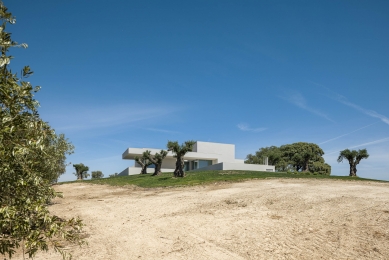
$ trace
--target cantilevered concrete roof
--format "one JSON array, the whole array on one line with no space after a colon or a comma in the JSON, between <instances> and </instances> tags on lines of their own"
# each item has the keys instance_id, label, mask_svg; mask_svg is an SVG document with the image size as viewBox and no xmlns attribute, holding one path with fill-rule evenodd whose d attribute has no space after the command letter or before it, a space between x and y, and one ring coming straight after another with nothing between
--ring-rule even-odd
<instances>
[{"instance_id":1,"label":"cantilevered concrete roof","mask_svg":"<svg viewBox=\"0 0 389 260\"><path fill-rule=\"evenodd\" d=\"M141 156L143 152L147 150L151 151L151 154L159 153L161 151L160 149L150 148L129 148L125 150L125 151L122 155L123 160L124 159L130 159L134 160L136 156ZM188 160L195 160L199 159L204 160L215 160L220 158L221 154L211 153L187 152L189 153L185 154L185 159ZM174 156L172 152L168 152L166 158L173 158Z\"/></svg>"}]
</instances>

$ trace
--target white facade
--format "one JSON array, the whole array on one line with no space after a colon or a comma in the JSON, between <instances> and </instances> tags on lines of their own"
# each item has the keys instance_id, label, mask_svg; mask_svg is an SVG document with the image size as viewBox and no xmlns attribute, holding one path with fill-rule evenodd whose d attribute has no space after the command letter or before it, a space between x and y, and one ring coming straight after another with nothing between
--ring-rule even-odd
<instances>
[{"instance_id":1,"label":"white facade","mask_svg":"<svg viewBox=\"0 0 389 260\"><path fill-rule=\"evenodd\" d=\"M184 156L185 162L185 171L210 170L238 170L261 171L266 171L275 172L275 166L267 165L249 164L245 164L243 159L235 159L235 145L231 144L204 142L197 141L193 147L193 151L188 153ZM160 152L161 149L147 148L128 148L122 155L122 159L127 159L134 160L136 156L142 156L142 153L148 150L153 154ZM175 168L176 158L173 157L173 153L169 152L163 162L161 172L173 172ZM140 174L141 170L141 166L135 162L134 166L125 169L118 175L122 176ZM154 168L147 168L147 173L154 173Z\"/></svg>"}]
</instances>

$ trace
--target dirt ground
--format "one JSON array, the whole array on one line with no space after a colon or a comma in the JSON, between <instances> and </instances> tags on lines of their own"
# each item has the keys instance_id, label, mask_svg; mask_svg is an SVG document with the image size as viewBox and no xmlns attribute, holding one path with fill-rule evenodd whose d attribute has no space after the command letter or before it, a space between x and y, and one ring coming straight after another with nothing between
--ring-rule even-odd
<instances>
[{"instance_id":1,"label":"dirt ground","mask_svg":"<svg viewBox=\"0 0 389 260\"><path fill-rule=\"evenodd\" d=\"M64 193L65 199L57 199L55 204L50 207L51 211L57 215L69 217L78 215L85 221L88 246L68 248L75 259L110 259L114 260L129 259L268 259L389 259L389 183L330 180L298 179L266 179L230 184L222 184L218 183L206 186L159 189L144 189L132 187L119 188L81 183L61 185L55 188ZM35 259L61 259L60 255L49 251L49 253L39 253Z\"/></svg>"}]
</instances>

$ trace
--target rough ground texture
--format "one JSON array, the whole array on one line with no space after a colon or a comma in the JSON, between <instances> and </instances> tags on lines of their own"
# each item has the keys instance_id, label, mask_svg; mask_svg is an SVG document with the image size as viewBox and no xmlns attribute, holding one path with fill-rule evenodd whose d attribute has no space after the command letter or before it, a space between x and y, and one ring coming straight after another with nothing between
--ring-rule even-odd
<instances>
[{"instance_id":1,"label":"rough ground texture","mask_svg":"<svg viewBox=\"0 0 389 260\"><path fill-rule=\"evenodd\" d=\"M389 259L389 183L303 179L268 179L229 184L216 184L205 186L158 189L144 189L132 187L120 188L80 183L56 186L56 190L64 192L65 199L57 199L51 209L52 213L68 217L79 215L85 221L88 246L68 248L75 259L199 259L383 259ZM61 259L60 254L50 253L39 253L35 259Z\"/></svg>"}]
</instances>

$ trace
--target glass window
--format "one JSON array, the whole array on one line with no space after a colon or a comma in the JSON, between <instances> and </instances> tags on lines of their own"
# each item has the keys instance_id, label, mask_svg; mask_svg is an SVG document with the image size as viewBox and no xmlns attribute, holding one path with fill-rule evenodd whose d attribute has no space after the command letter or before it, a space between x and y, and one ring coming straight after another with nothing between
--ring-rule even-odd
<instances>
[{"instance_id":1,"label":"glass window","mask_svg":"<svg viewBox=\"0 0 389 260\"><path fill-rule=\"evenodd\" d=\"M191 161L192 165L191 169L198 169L198 161L192 161L192 163Z\"/></svg>"},{"instance_id":2,"label":"glass window","mask_svg":"<svg viewBox=\"0 0 389 260\"><path fill-rule=\"evenodd\" d=\"M198 168L201 168L206 167L210 165L212 165L212 160L199 160L198 163Z\"/></svg>"}]
</instances>

